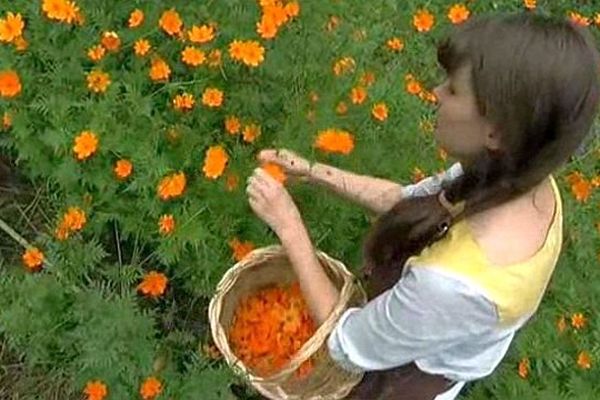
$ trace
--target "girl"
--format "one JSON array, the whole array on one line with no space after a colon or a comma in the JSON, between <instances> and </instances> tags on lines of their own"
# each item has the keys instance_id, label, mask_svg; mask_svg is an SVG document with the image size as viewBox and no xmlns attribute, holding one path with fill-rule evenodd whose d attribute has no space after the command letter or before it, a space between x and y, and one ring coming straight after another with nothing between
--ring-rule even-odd
<instances>
[{"instance_id":1,"label":"girl","mask_svg":"<svg viewBox=\"0 0 600 400\"><path fill-rule=\"evenodd\" d=\"M472 18L438 46L438 59L448 78L434 90L439 102L435 139L457 162L444 172L408 186L355 174L318 163L312 164L290 151L265 150L258 155L261 161L278 163L290 174L325 186L372 209L380 215L365 240L365 270L371 301L363 307L346 309L327 341L331 356L343 369L365 372L364 378L347 398L368 400L381 399L443 400L454 399L465 383L490 375L504 357L515 334L536 312L558 260L562 244L562 201L553 174L568 162L591 128L599 97L599 57L588 31L570 22L530 14ZM320 266L300 214L285 188L260 169L256 169L247 186L251 209L276 232L298 276L306 301L317 323L324 322L336 303L339 294Z\"/></svg>"}]
</instances>

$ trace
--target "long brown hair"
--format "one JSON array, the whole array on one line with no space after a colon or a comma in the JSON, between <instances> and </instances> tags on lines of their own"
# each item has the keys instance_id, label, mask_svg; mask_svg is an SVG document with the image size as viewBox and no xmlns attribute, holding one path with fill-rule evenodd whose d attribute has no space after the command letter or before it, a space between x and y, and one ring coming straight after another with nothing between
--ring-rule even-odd
<instances>
[{"instance_id":1,"label":"long brown hair","mask_svg":"<svg viewBox=\"0 0 600 400\"><path fill-rule=\"evenodd\" d=\"M363 252L366 266L384 266L373 280L383 281L397 280L407 258L442 238L450 226L466 217L506 202L528 192L569 160L580 145L591 128L597 107L600 89L598 79L599 56L589 31L564 19L559 20L530 13L489 16L474 18L453 31L438 47L438 61L448 74L469 62L473 87L480 113L501 130L500 152L484 150L467 165L463 167L463 174L454 180L444 182L442 187L450 203L465 202L464 212L453 219L439 202L436 194L415 198L403 198L378 219L367 236Z\"/></svg>"}]
</instances>

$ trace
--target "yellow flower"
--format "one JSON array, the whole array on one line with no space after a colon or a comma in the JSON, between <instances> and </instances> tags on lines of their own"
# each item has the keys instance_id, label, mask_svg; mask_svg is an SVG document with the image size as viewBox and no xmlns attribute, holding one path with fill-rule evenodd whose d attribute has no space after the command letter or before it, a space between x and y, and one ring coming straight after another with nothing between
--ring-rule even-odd
<instances>
[{"instance_id":1,"label":"yellow flower","mask_svg":"<svg viewBox=\"0 0 600 400\"><path fill-rule=\"evenodd\" d=\"M78 160L85 160L92 156L97 150L99 142L97 136L94 132L90 131L82 131L75 139L74 143L73 150Z\"/></svg>"},{"instance_id":2,"label":"yellow flower","mask_svg":"<svg viewBox=\"0 0 600 400\"><path fill-rule=\"evenodd\" d=\"M224 148L220 144L215 146L211 146L206 152L205 159L203 167L203 171L205 176L210 179L216 179L222 175L228 162L229 158Z\"/></svg>"},{"instance_id":3,"label":"yellow flower","mask_svg":"<svg viewBox=\"0 0 600 400\"><path fill-rule=\"evenodd\" d=\"M104 93L107 89L111 82L110 78L108 74L100 70L94 70L87 75L88 88L92 91L96 93Z\"/></svg>"},{"instance_id":4,"label":"yellow flower","mask_svg":"<svg viewBox=\"0 0 600 400\"><path fill-rule=\"evenodd\" d=\"M151 45L149 41L145 39L139 39L135 42L134 47L134 51L136 55L142 57L146 55L151 48Z\"/></svg>"},{"instance_id":5,"label":"yellow flower","mask_svg":"<svg viewBox=\"0 0 600 400\"><path fill-rule=\"evenodd\" d=\"M203 25L199 26L193 26L188 32L188 37L191 42L201 44L209 42L214 39L215 35L215 30L213 26L207 25Z\"/></svg>"},{"instance_id":6,"label":"yellow flower","mask_svg":"<svg viewBox=\"0 0 600 400\"><path fill-rule=\"evenodd\" d=\"M89 58L93 61L97 62L101 60L105 55L106 53L106 49L101 45L95 45L88 50L87 54Z\"/></svg>"},{"instance_id":7,"label":"yellow flower","mask_svg":"<svg viewBox=\"0 0 600 400\"><path fill-rule=\"evenodd\" d=\"M223 93L221 90L214 88L208 88L203 92L202 101L203 104L209 107L220 107L223 102Z\"/></svg>"},{"instance_id":8,"label":"yellow flower","mask_svg":"<svg viewBox=\"0 0 600 400\"><path fill-rule=\"evenodd\" d=\"M0 41L7 42L14 42L17 38L22 37L22 35L25 24L20 13L15 14L11 12L7 12L6 18L0 20Z\"/></svg>"},{"instance_id":9,"label":"yellow flower","mask_svg":"<svg viewBox=\"0 0 600 400\"><path fill-rule=\"evenodd\" d=\"M130 15L130 17L128 21L128 24L130 28L135 28L140 26L143 22L145 17L143 11L139 9L135 9Z\"/></svg>"},{"instance_id":10,"label":"yellow flower","mask_svg":"<svg viewBox=\"0 0 600 400\"><path fill-rule=\"evenodd\" d=\"M204 63L206 58L206 57L203 51L199 49L192 46L187 46L181 53L183 62L188 65L196 67Z\"/></svg>"}]
</instances>

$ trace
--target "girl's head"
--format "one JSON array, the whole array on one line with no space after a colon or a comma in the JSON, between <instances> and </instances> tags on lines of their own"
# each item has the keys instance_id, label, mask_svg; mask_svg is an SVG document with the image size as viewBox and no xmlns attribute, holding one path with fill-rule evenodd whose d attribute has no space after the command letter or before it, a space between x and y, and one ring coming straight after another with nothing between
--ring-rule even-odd
<instances>
[{"instance_id":1,"label":"girl's head","mask_svg":"<svg viewBox=\"0 0 600 400\"><path fill-rule=\"evenodd\" d=\"M456 29L438 48L438 60L448 76L434 91L439 101L438 118L435 137L448 154L461 162L464 174L453 181L444 184L446 196L453 203L465 201L465 210L457 220L508 201L530 191L567 161L581 144L591 127L599 100L599 56L589 32L565 19L558 20L530 13L474 18ZM455 222L439 203L436 194L424 197L403 199L377 221L366 241L365 254L368 264L395 264L402 266L406 258L439 239L439 226Z\"/></svg>"}]
</instances>

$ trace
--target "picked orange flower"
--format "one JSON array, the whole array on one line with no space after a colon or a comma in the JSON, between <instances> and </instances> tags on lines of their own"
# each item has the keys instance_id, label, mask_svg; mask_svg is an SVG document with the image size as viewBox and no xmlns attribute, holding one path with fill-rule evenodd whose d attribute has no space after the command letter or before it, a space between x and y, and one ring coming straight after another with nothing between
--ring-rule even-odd
<instances>
[{"instance_id":1,"label":"picked orange flower","mask_svg":"<svg viewBox=\"0 0 600 400\"><path fill-rule=\"evenodd\" d=\"M101 43L108 51L116 52L120 48L121 42L121 41L117 33L113 31L107 31L102 34Z\"/></svg>"},{"instance_id":2,"label":"picked orange flower","mask_svg":"<svg viewBox=\"0 0 600 400\"><path fill-rule=\"evenodd\" d=\"M162 389L162 385L161 381L156 378L151 376L146 379L143 383L140 388L140 394L144 400L151 400L157 397L161 393Z\"/></svg>"},{"instance_id":3,"label":"picked orange flower","mask_svg":"<svg viewBox=\"0 0 600 400\"><path fill-rule=\"evenodd\" d=\"M131 12L128 22L128 26L131 28L136 28L138 27L144 22L145 16L143 11L139 9L135 9L135 10Z\"/></svg>"},{"instance_id":4,"label":"picked orange flower","mask_svg":"<svg viewBox=\"0 0 600 400\"><path fill-rule=\"evenodd\" d=\"M384 121L388 118L388 113L389 113L387 105L383 102L379 102L374 105L372 109L372 116L379 121L383 122Z\"/></svg>"},{"instance_id":5,"label":"picked orange flower","mask_svg":"<svg viewBox=\"0 0 600 400\"><path fill-rule=\"evenodd\" d=\"M18 74L12 70L5 70L0 72L0 97L11 98L16 96L22 91L21 81Z\"/></svg>"},{"instance_id":6,"label":"picked orange flower","mask_svg":"<svg viewBox=\"0 0 600 400\"><path fill-rule=\"evenodd\" d=\"M232 239L228 243L233 253L234 259L238 262L245 258L249 253L255 249L255 245L249 241L240 241L237 237Z\"/></svg>"},{"instance_id":7,"label":"picked orange flower","mask_svg":"<svg viewBox=\"0 0 600 400\"><path fill-rule=\"evenodd\" d=\"M188 37L190 41L194 43L201 44L207 43L214 39L215 35L215 30L213 26L209 25L202 25L198 26L194 25L188 32Z\"/></svg>"},{"instance_id":8,"label":"picked orange flower","mask_svg":"<svg viewBox=\"0 0 600 400\"><path fill-rule=\"evenodd\" d=\"M454 24L460 24L466 21L470 17L470 12L466 5L462 4L454 4L449 10L447 15L450 21Z\"/></svg>"},{"instance_id":9,"label":"picked orange flower","mask_svg":"<svg viewBox=\"0 0 600 400\"><path fill-rule=\"evenodd\" d=\"M157 192L159 197L163 200L168 200L174 198L180 197L183 193L186 187L187 180L185 175L183 172L179 172L167 176L162 179L159 184L157 188Z\"/></svg>"},{"instance_id":10,"label":"picked orange flower","mask_svg":"<svg viewBox=\"0 0 600 400\"><path fill-rule=\"evenodd\" d=\"M251 124L245 125L242 132L243 140L249 143L251 143L255 141L261 134L261 129L259 125L252 123Z\"/></svg>"},{"instance_id":11,"label":"picked orange flower","mask_svg":"<svg viewBox=\"0 0 600 400\"><path fill-rule=\"evenodd\" d=\"M422 9L417 11L413 17L413 25L418 32L427 32L431 30L433 26L435 21L435 16L425 9Z\"/></svg>"},{"instance_id":12,"label":"picked orange flower","mask_svg":"<svg viewBox=\"0 0 600 400\"><path fill-rule=\"evenodd\" d=\"M32 272L35 272L40 270L43 264L44 260L44 254L36 247L30 247L23 253L22 258L23 263L28 270Z\"/></svg>"},{"instance_id":13,"label":"picked orange flower","mask_svg":"<svg viewBox=\"0 0 600 400\"><path fill-rule=\"evenodd\" d=\"M134 44L134 51L135 55L142 57L146 55L149 51L151 49L151 45L149 41L145 39L138 39Z\"/></svg>"},{"instance_id":14,"label":"picked orange flower","mask_svg":"<svg viewBox=\"0 0 600 400\"><path fill-rule=\"evenodd\" d=\"M99 141L97 136L94 132L90 131L82 131L75 139L73 149L77 159L81 161L85 160L92 156L97 150Z\"/></svg>"},{"instance_id":15,"label":"picked orange flower","mask_svg":"<svg viewBox=\"0 0 600 400\"><path fill-rule=\"evenodd\" d=\"M7 12L5 18L0 19L0 42L5 42L10 43L21 37L22 37L23 31L25 24L20 13Z\"/></svg>"},{"instance_id":16,"label":"picked orange flower","mask_svg":"<svg viewBox=\"0 0 600 400\"><path fill-rule=\"evenodd\" d=\"M183 112L192 110L195 104L194 96L190 93L185 93L181 94L177 94L173 100L173 105L175 109Z\"/></svg>"},{"instance_id":17,"label":"picked orange flower","mask_svg":"<svg viewBox=\"0 0 600 400\"><path fill-rule=\"evenodd\" d=\"M283 184L287 181L287 176L285 172L281 166L275 163L269 162L262 165L261 168L264 170L277 181Z\"/></svg>"},{"instance_id":18,"label":"picked orange flower","mask_svg":"<svg viewBox=\"0 0 600 400\"><path fill-rule=\"evenodd\" d=\"M165 214L160 217L158 222L159 228L159 232L161 235L165 235L165 236L170 234L174 231L175 227L175 220L173 215L171 214Z\"/></svg>"},{"instance_id":19,"label":"picked orange flower","mask_svg":"<svg viewBox=\"0 0 600 400\"><path fill-rule=\"evenodd\" d=\"M109 74L100 70L92 70L87 76L87 88L96 93L104 93L107 89L111 82Z\"/></svg>"},{"instance_id":20,"label":"picked orange flower","mask_svg":"<svg viewBox=\"0 0 600 400\"><path fill-rule=\"evenodd\" d=\"M241 126L240 119L235 116L227 116L225 119L224 126L225 124L225 129L229 134L234 135L238 134L240 132Z\"/></svg>"},{"instance_id":21,"label":"picked orange flower","mask_svg":"<svg viewBox=\"0 0 600 400\"><path fill-rule=\"evenodd\" d=\"M183 22L180 16L176 10L173 8L163 12L159 21L159 25L161 29L171 36L175 36L181 33Z\"/></svg>"},{"instance_id":22,"label":"picked orange flower","mask_svg":"<svg viewBox=\"0 0 600 400\"><path fill-rule=\"evenodd\" d=\"M101 381L98 380L94 381L88 381L84 390L84 394L87 396L87 400L101 400L105 399L108 394L108 390L106 385Z\"/></svg>"},{"instance_id":23,"label":"picked orange flower","mask_svg":"<svg viewBox=\"0 0 600 400\"><path fill-rule=\"evenodd\" d=\"M348 132L332 128L320 131L313 146L322 151L330 153L337 153L347 155L351 153L354 148L354 136Z\"/></svg>"},{"instance_id":24,"label":"picked orange flower","mask_svg":"<svg viewBox=\"0 0 600 400\"><path fill-rule=\"evenodd\" d=\"M105 55L106 53L106 49L101 45L95 45L90 48L87 53L89 59L90 58L92 61L96 62L100 61Z\"/></svg>"},{"instance_id":25,"label":"picked orange flower","mask_svg":"<svg viewBox=\"0 0 600 400\"><path fill-rule=\"evenodd\" d=\"M206 152L204 163L202 170L203 170L205 176L210 179L216 179L222 175L229 159L228 155L224 148L220 144L215 146L211 146Z\"/></svg>"},{"instance_id":26,"label":"picked orange flower","mask_svg":"<svg viewBox=\"0 0 600 400\"><path fill-rule=\"evenodd\" d=\"M149 297L158 297L164 294L167 286L168 280L165 274L155 271L151 271L145 275L142 281L137 288L143 294Z\"/></svg>"},{"instance_id":27,"label":"picked orange flower","mask_svg":"<svg viewBox=\"0 0 600 400\"><path fill-rule=\"evenodd\" d=\"M181 52L182 60L187 65L196 67L204 63L206 59L205 52L200 49L196 48L192 46L188 46Z\"/></svg>"},{"instance_id":28,"label":"picked orange flower","mask_svg":"<svg viewBox=\"0 0 600 400\"><path fill-rule=\"evenodd\" d=\"M207 88L203 93L202 98L202 102L205 106L216 108L214 107L219 107L222 105L224 96L222 91L218 89L214 88Z\"/></svg>"},{"instance_id":29,"label":"picked orange flower","mask_svg":"<svg viewBox=\"0 0 600 400\"><path fill-rule=\"evenodd\" d=\"M171 70L168 64L161 58L155 58L152 62L150 70L150 78L154 81L159 81L168 80L171 74Z\"/></svg>"},{"instance_id":30,"label":"picked orange flower","mask_svg":"<svg viewBox=\"0 0 600 400\"><path fill-rule=\"evenodd\" d=\"M133 169L133 165L130 160L124 159L119 159L115 164L114 168L114 172L118 179L123 180L127 179L132 173Z\"/></svg>"}]
</instances>

